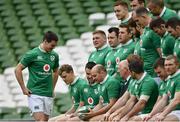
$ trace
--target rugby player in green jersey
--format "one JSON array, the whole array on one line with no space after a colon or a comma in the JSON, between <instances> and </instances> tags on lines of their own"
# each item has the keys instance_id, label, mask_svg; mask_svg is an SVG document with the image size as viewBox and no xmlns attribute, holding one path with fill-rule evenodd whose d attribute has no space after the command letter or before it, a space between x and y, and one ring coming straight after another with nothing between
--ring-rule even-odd
<instances>
[{"instance_id":1,"label":"rugby player in green jersey","mask_svg":"<svg viewBox=\"0 0 180 122\"><path fill-rule=\"evenodd\" d=\"M180 121L180 81L180 76L179 63L176 56L170 55L165 60L165 69L168 75L169 75L166 88L166 94L163 94L167 96L165 101L161 101L164 102L166 102L166 104L159 104L159 106L156 106L160 108L161 107L160 113L156 116L154 116L155 121Z\"/></svg>"},{"instance_id":2,"label":"rugby player in green jersey","mask_svg":"<svg viewBox=\"0 0 180 122\"><path fill-rule=\"evenodd\" d=\"M121 1L119 0L115 2L114 7L114 11L116 16L119 21L120 19L120 26L122 24L123 25L127 25L128 23L128 22L132 16L132 15L131 11L129 14L128 8L128 4L124 1Z\"/></svg>"},{"instance_id":3,"label":"rugby player in green jersey","mask_svg":"<svg viewBox=\"0 0 180 122\"><path fill-rule=\"evenodd\" d=\"M98 91L97 87L98 89L98 84L94 82L94 80L92 78L91 73L91 69L97 64L93 62L88 62L85 67L86 77L88 82L89 83L83 86L81 91L80 92L80 105L77 111L77 114L76 116L67 120L68 121L80 121L79 117L77 115L80 115L81 113L85 113L89 112L89 109L93 109L99 102L99 95Z\"/></svg>"},{"instance_id":4,"label":"rugby player in green jersey","mask_svg":"<svg viewBox=\"0 0 180 122\"><path fill-rule=\"evenodd\" d=\"M137 115L140 111L142 115L143 114L149 113L152 109L156 101L158 94L158 87L156 83L152 77L145 72L144 73L143 65L143 61L141 60L136 60L129 62L129 67L130 73L132 78L136 80L134 88L134 92L126 103L126 105L122 107L122 108L119 115L114 118L113 120L123 120L121 121L133 120L133 116Z\"/></svg>"},{"instance_id":5,"label":"rugby player in green jersey","mask_svg":"<svg viewBox=\"0 0 180 122\"><path fill-rule=\"evenodd\" d=\"M52 110L53 104L53 98L54 90L58 77L59 58L57 52L56 54L53 50L57 44L58 38L56 34L50 31L49 31L45 33L45 34L41 44L37 47L27 52L22 58L17 66L15 70L15 74L18 82L22 90L23 94L28 96L28 99L29 107L35 120L38 121L48 121L50 115ZM29 73L29 77L28 82L26 87L23 79L22 72L27 66Z\"/></svg>"},{"instance_id":6,"label":"rugby player in green jersey","mask_svg":"<svg viewBox=\"0 0 180 122\"><path fill-rule=\"evenodd\" d=\"M158 17L162 18L163 20L167 22L168 20L169 19L173 17L178 17L178 16L175 11L170 9L165 6L164 5L164 0L148 0L147 8L148 6L148 8L151 12L155 18Z\"/></svg>"},{"instance_id":7,"label":"rugby player in green jersey","mask_svg":"<svg viewBox=\"0 0 180 122\"><path fill-rule=\"evenodd\" d=\"M95 62L96 64L100 64L104 66L105 66L105 58L110 49L108 45L107 46L107 41L105 32L101 30L97 30L93 32L93 44L96 49L96 50L91 53L88 59L88 62Z\"/></svg>"},{"instance_id":8,"label":"rugby player in green jersey","mask_svg":"<svg viewBox=\"0 0 180 122\"><path fill-rule=\"evenodd\" d=\"M128 61L126 60L124 60L120 62L119 65L118 70L122 77L125 82L126 80L126 86L125 84L126 88L125 89L121 89L125 91L121 91L123 95L118 100L104 115L102 115L104 121L112 121L115 116L118 115L120 108L125 105L129 98L133 90L133 84L135 83L132 78L131 79L130 72L128 66ZM128 86L128 90L127 88Z\"/></svg>"},{"instance_id":9,"label":"rugby player in green jersey","mask_svg":"<svg viewBox=\"0 0 180 122\"><path fill-rule=\"evenodd\" d=\"M90 121L95 121L99 120L99 116L100 116L109 110L115 103L119 97L120 93L120 82L115 79L107 74L107 72L103 65L98 64L97 65L93 67L91 71L93 79L97 83L99 84L98 88L99 96L99 102L97 106L95 106L95 108L88 113L82 115L81 119L86 120L90 119Z\"/></svg>"},{"instance_id":10,"label":"rugby player in green jersey","mask_svg":"<svg viewBox=\"0 0 180 122\"><path fill-rule=\"evenodd\" d=\"M174 51L174 55L177 56L179 63L180 61L180 19L175 17L171 18L167 21L166 26L169 33L171 33L171 34L176 40L175 39Z\"/></svg>"},{"instance_id":11,"label":"rugby player in green jersey","mask_svg":"<svg viewBox=\"0 0 180 122\"><path fill-rule=\"evenodd\" d=\"M148 14L148 12L146 8L139 8L135 10L136 15L135 13L134 21L136 21L137 25L141 27L143 30L143 32L141 32L140 41L141 51L141 55L140 55L144 62L144 67L145 71L153 77L156 77L156 73L155 75L153 68L153 63L160 57L161 57L162 52L161 54L160 43L160 38L154 31L149 28L149 24L151 20L151 19Z\"/></svg>"},{"instance_id":12,"label":"rugby player in green jersey","mask_svg":"<svg viewBox=\"0 0 180 122\"><path fill-rule=\"evenodd\" d=\"M60 115L49 120L50 122L57 121L65 121L72 117L74 117L74 114L79 106L80 100L80 93L83 87L87 82L83 79L77 76L75 76L72 66L68 64L64 64L60 67L59 72L59 74L63 80L68 86L69 84L69 90L72 100L73 104L71 108L64 114Z\"/></svg>"},{"instance_id":13,"label":"rugby player in green jersey","mask_svg":"<svg viewBox=\"0 0 180 122\"><path fill-rule=\"evenodd\" d=\"M112 76L113 74L114 76L115 70L115 65L116 63L114 53L115 55L115 53L120 47L121 46L119 41L118 38L119 32L119 28L113 27L112 27L108 29L108 42L111 48L107 55L106 54L105 61L105 67L107 71L108 74Z\"/></svg>"},{"instance_id":14,"label":"rugby player in green jersey","mask_svg":"<svg viewBox=\"0 0 180 122\"><path fill-rule=\"evenodd\" d=\"M161 45L162 57L165 58L169 55L172 55L173 53L175 41L175 39L172 35L171 37L171 34L166 31L165 24L166 24L164 20L160 18L155 18L157 19L153 19L150 24L150 28L156 32L161 38Z\"/></svg>"}]
</instances>

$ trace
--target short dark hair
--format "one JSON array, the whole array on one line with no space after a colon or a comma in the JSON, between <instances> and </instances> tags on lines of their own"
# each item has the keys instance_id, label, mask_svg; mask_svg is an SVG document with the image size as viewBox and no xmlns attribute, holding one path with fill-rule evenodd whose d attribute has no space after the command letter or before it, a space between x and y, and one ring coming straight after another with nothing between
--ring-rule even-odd
<instances>
[{"instance_id":1,"label":"short dark hair","mask_svg":"<svg viewBox=\"0 0 180 122\"><path fill-rule=\"evenodd\" d=\"M149 13L147 9L144 7L139 7L141 8L137 8L135 11L136 15L138 16L142 16L144 14L148 15L147 14Z\"/></svg>"},{"instance_id":2,"label":"short dark hair","mask_svg":"<svg viewBox=\"0 0 180 122\"><path fill-rule=\"evenodd\" d=\"M97 64L96 66L96 70L98 74L99 73L102 71L106 73L107 73L107 72L106 68L102 65L101 64Z\"/></svg>"},{"instance_id":3,"label":"short dark hair","mask_svg":"<svg viewBox=\"0 0 180 122\"><path fill-rule=\"evenodd\" d=\"M128 33L131 33L131 31L129 27L129 25L124 24L120 24L119 27L122 28L126 28Z\"/></svg>"},{"instance_id":4,"label":"short dark hair","mask_svg":"<svg viewBox=\"0 0 180 122\"><path fill-rule=\"evenodd\" d=\"M143 62L139 60L133 60L130 62L129 63L128 67L129 65L129 69L132 73L132 71L138 74L141 73L145 72L144 71Z\"/></svg>"},{"instance_id":5,"label":"short dark hair","mask_svg":"<svg viewBox=\"0 0 180 122\"><path fill-rule=\"evenodd\" d=\"M51 31L47 31L44 36L43 39L43 41L47 41L48 43L52 41L56 41L57 42L58 41L58 37L55 33Z\"/></svg>"},{"instance_id":6,"label":"short dark hair","mask_svg":"<svg viewBox=\"0 0 180 122\"><path fill-rule=\"evenodd\" d=\"M95 62L88 62L85 67L86 70L86 68L91 70L96 64Z\"/></svg>"},{"instance_id":7,"label":"short dark hair","mask_svg":"<svg viewBox=\"0 0 180 122\"><path fill-rule=\"evenodd\" d=\"M108 29L109 34L110 33L115 32L115 33L118 38L119 32L119 28L115 27L112 27Z\"/></svg>"},{"instance_id":8,"label":"short dark hair","mask_svg":"<svg viewBox=\"0 0 180 122\"><path fill-rule=\"evenodd\" d=\"M114 3L114 8L116 6L120 6L118 5L125 7L123 8L127 8L128 10L128 6L127 2L119 0Z\"/></svg>"},{"instance_id":9,"label":"short dark hair","mask_svg":"<svg viewBox=\"0 0 180 122\"><path fill-rule=\"evenodd\" d=\"M164 64L165 60L164 58L158 58L153 65L153 68L156 69L157 67L161 67L164 68Z\"/></svg>"},{"instance_id":10,"label":"short dark hair","mask_svg":"<svg viewBox=\"0 0 180 122\"><path fill-rule=\"evenodd\" d=\"M163 24L165 24L165 22L162 18L158 17L159 18L153 19L150 23L150 27L151 29L159 27Z\"/></svg>"},{"instance_id":11,"label":"short dark hair","mask_svg":"<svg viewBox=\"0 0 180 122\"><path fill-rule=\"evenodd\" d=\"M175 26L180 26L180 19L176 17L173 17L169 19L166 23L166 27L170 26L171 27L174 29L177 27Z\"/></svg>"},{"instance_id":12,"label":"short dark hair","mask_svg":"<svg viewBox=\"0 0 180 122\"><path fill-rule=\"evenodd\" d=\"M139 0L137 1L141 4L144 3L145 5L145 0ZM133 0L130 0L131 3Z\"/></svg>"},{"instance_id":13,"label":"short dark hair","mask_svg":"<svg viewBox=\"0 0 180 122\"><path fill-rule=\"evenodd\" d=\"M70 73L70 72L74 72L72 66L68 64L63 64L59 69L59 75L61 76L63 72Z\"/></svg>"}]
</instances>

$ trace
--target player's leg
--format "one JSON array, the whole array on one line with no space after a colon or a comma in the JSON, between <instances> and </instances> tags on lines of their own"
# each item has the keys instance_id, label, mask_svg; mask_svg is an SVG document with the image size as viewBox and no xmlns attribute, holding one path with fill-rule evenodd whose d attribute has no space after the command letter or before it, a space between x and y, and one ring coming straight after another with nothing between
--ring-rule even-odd
<instances>
[{"instance_id":1,"label":"player's leg","mask_svg":"<svg viewBox=\"0 0 180 122\"><path fill-rule=\"evenodd\" d=\"M172 121L179 122L180 120L180 110L177 110L173 111L165 117L164 121Z\"/></svg>"}]
</instances>

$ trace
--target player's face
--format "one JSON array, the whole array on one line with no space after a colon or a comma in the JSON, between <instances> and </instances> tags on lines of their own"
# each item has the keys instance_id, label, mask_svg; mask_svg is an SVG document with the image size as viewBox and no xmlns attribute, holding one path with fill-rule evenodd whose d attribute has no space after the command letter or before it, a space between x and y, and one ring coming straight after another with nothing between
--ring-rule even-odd
<instances>
[{"instance_id":1,"label":"player's face","mask_svg":"<svg viewBox=\"0 0 180 122\"><path fill-rule=\"evenodd\" d=\"M153 70L156 72L157 76L158 76L163 80L165 80L167 76L167 74L164 68L159 66L160 67L158 67Z\"/></svg>"},{"instance_id":2,"label":"player's face","mask_svg":"<svg viewBox=\"0 0 180 122\"><path fill-rule=\"evenodd\" d=\"M165 60L165 69L168 75L172 75L173 74L177 71L178 67L175 62L174 59L170 59L172 60Z\"/></svg>"},{"instance_id":3,"label":"player's face","mask_svg":"<svg viewBox=\"0 0 180 122\"><path fill-rule=\"evenodd\" d=\"M108 42L111 47L115 47L119 44L118 39L118 38L115 32L112 32L108 34Z\"/></svg>"},{"instance_id":4,"label":"player's face","mask_svg":"<svg viewBox=\"0 0 180 122\"><path fill-rule=\"evenodd\" d=\"M119 5L118 6L114 6L114 11L116 16L118 20L120 20L124 19L126 15L125 16L126 11L125 13L125 8L123 6Z\"/></svg>"},{"instance_id":5,"label":"player's face","mask_svg":"<svg viewBox=\"0 0 180 122\"><path fill-rule=\"evenodd\" d=\"M160 27L155 27L153 28L154 32L156 32L158 35L163 36L165 32L165 30L164 30Z\"/></svg>"},{"instance_id":6,"label":"player's face","mask_svg":"<svg viewBox=\"0 0 180 122\"><path fill-rule=\"evenodd\" d=\"M95 48L98 49L102 47L105 43L106 41L101 34L95 33L97 34L93 34L93 43Z\"/></svg>"},{"instance_id":7,"label":"player's face","mask_svg":"<svg viewBox=\"0 0 180 122\"><path fill-rule=\"evenodd\" d=\"M123 44L124 44L128 41L130 40L131 36L131 34L127 32L127 28L121 28L120 26L119 31L119 42Z\"/></svg>"},{"instance_id":8,"label":"player's face","mask_svg":"<svg viewBox=\"0 0 180 122\"><path fill-rule=\"evenodd\" d=\"M86 68L85 70L86 74L86 77L89 83L89 84L93 84L94 83L91 73L91 69Z\"/></svg>"},{"instance_id":9,"label":"player's face","mask_svg":"<svg viewBox=\"0 0 180 122\"><path fill-rule=\"evenodd\" d=\"M168 26L168 28L167 29L170 34L175 37L178 37L179 34L178 34L178 31L170 26ZM180 32L179 33L180 33Z\"/></svg>"},{"instance_id":10,"label":"player's face","mask_svg":"<svg viewBox=\"0 0 180 122\"><path fill-rule=\"evenodd\" d=\"M130 6L132 10L137 10L135 9L139 8L144 6L142 5L137 1L139 0L133 0L130 2Z\"/></svg>"},{"instance_id":11,"label":"player's face","mask_svg":"<svg viewBox=\"0 0 180 122\"><path fill-rule=\"evenodd\" d=\"M45 50L48 52L52 51L57 45L57 41L51 40L53 41L49 42L45 41Z\"/></svg>"},{"instance_id":12,"label":"player's face","mask_svg":"<svg viewBox=\"0 0 180 122\"><path fill-rule=\"evenodd\" d=\"M147 6L150 11L154 16L158 16L160 13L159 12L159 8L154 4L150 2L147 4Z\"/></svg>"},{"instance_id":13,"label":"player's face","mask_svg":"<svg viewBox=\"0 0 180 122\"><path fill-rule=\"evenodd\" d=\"M73 73L72 72L68 73L64 71L63 73L62 71L61 77L66 84L68 85L73 82Z\"/></svg>"},{"instance_id":14,"label":"player's face","mask_svg":"<svg viewBox=\"0 0 180 122\"><path fill-rule=\"evenodd\" d=\"M133 18L137 25L141 27L145 27L146 25L146 20L144 16L138 16L135 14Z\"/></svg>"},{"instance_id":15,"label":"player's face","mask_svg":"<svg viewBox=\"0 0 180 122\"><path fill-rule=\"evenodd\" d=\"M100 83L102 81L101 74L99 73L97 73L96 69L92 69L91 73L92 75L93 81L97 83Z\"/></svg>"}]
</instances>

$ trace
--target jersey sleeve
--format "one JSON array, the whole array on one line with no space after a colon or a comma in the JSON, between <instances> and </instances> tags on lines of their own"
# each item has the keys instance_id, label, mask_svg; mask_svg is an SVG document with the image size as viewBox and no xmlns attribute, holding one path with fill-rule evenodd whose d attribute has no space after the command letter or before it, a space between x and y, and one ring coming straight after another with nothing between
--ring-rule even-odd
<instances>
[{"instance_id":1,"label":"jersey sleeve","mask_svg":"<svg viewBox=\"0 0 180 122\"><path fill-rule=\"evenodd\" d=\"M34 54L30 51L29 51L21 58L20 63L22 64L26 67L31 64L34 58Z\"/></svg>"},{"instance_id":2,"label":"jersey sleeve","mask_svg":"<svg viewBox=\"0 0 180 122\"><path fill-rule=\"evenodd\" d=\"M55 69L59 67L59 57L56 53L55 57L56 59L55 60L55 64L53 69Z\"/></svg>"},{"instance_id":3,"label":"jersey sleeve","mask_svg":"<svg viewBox=\"0 0 180 122\"><path fill-rule=\"evenodd\" d=\"M176 82L176 88L175 88L175 92L180 92L180 82L179 82L180 79L178 80L178 82ZM180 77L179 77L180 78Z\"/></svg>"},{"instance_id":4,"label":"jersey sleeve","mask_svg":"<svg viewBox=\"0 0 180 122\"><path fill-rule=\"evenodd\" d=\"M108 87L108 94L109 100L115 98L119 98L120 92L120 83L119 82L114 80L114 81L111 82Z\"/></svg>"},{"instance_id":5,"label":"jersey sleeve","mask_svg":"<svg viewBox=\"0 0 180 122\"><path fill-rule=\"evenodd\" d=\"M156 49L159 48L160 48L160 36L158 36L152 29L151 34L151 40L153 41L153 45L154 45Z\"/></svg>"}]
</instances>

